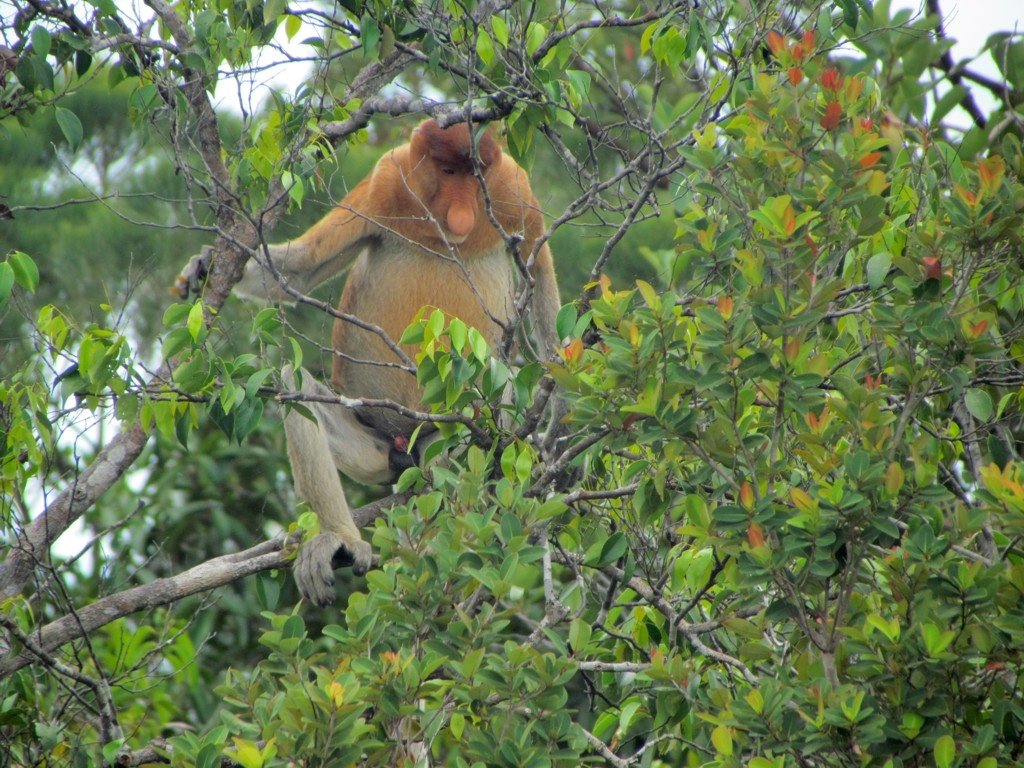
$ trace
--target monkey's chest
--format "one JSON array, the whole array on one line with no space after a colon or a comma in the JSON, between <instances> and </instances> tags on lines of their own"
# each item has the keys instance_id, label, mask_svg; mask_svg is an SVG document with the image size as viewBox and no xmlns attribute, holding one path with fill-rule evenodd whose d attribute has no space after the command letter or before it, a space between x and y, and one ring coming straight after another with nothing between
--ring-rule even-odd
<instances>
[{"instance_id":1,"label":"monkey's chest","mask_svg":"<svg viewBox=\"0 0 1024 768\"><path fill-rule=\"evenodd\" d=\"M440 255L386 243L362 253L351 273L339 304L339 309L375 326L395 342L423 308L439 309L449 316L457 317L481 332L493 347L502 335L499 323L506 323L512 315L515 281L510 260L502 249L460 260L448 255ZM419 401L414 377L394 369L375 366L374 362L398 362L398 358L379 333L339 319L335 324L334 347L349 358L335 359L335 385L351 396L391 397L410 404Z\"/></svg>"}]
</instances>

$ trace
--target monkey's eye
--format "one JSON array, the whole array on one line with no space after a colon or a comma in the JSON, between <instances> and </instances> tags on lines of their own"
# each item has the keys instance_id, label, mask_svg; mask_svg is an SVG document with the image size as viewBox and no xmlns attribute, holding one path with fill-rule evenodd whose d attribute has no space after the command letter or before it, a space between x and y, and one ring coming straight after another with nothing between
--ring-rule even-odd
<instances>
[{"instance_id":1,"label":"monkey's eye","mask_svg":"<svg viewBox=\"0 0 1024 768\"><path fill-rule=\"evenodd\" d=\"M443 174L448 175L456 175L456 170L451 167L442 167L441 170Z\"/></svg>"}]
</instances>

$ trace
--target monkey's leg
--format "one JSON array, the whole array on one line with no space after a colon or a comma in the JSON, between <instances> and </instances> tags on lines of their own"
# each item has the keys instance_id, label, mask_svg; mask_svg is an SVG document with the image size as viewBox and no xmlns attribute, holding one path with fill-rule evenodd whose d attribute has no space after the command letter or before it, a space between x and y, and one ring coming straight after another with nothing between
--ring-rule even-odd
<instances>
[{"instance_id":1,"label":"monkey's leg","mask_svg":"<svg viewBox=\"0 0 1024 768\"><path fill-rule=\"evenodd\" d=\"M293 569L295 580L303 597L320 606L330 605L334 598L334 568L350 564L356 574L368 571L372 561L372 548L362 538L353 521L338 474L338 467L364 482L390 481L391 475L387 468L388 447L359 425L349 410L340 405L310 401L303 404L317 417L315 422L293 410L285 416L285 432L296 492L308 502L319 518L320 533L300 549ZM301 392L321 397L337 397L332 391L303 369ZM294 389L295 379L291 368L287 367L281 372L285 385Z\"/></svg>"}]
</instances>

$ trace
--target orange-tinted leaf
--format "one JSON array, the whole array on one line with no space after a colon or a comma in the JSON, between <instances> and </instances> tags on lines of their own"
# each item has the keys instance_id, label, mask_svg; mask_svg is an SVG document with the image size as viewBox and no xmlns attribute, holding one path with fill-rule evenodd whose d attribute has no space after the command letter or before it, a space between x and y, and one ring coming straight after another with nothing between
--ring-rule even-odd
<instances>
[{"instance_id":1,"label":"orange-tinted leaf","mask_svg":"<svg viewBox=\"0 0 1024 768\"><path fill-rule=\"evenodd\" d=\"M784 353L787 361L792 362L798 358L802 344L798 338L793 338L786 342L784 349Z\"/></svg>"},{"instance_id":2,"label":"orange-tinted leaf","mask_svg":"<svg viewBox=\"0 0 1024 768\"><path fill-rule=\"evenodd\" d=\"M812 511L816 506L812 498L807 492L800 488L795 487L790 490L790 497L792 502L797 509L806 512Z\"/></svg>"},{"instance_id":3,"label":"orange-tinted leaf","mask_svg":"<svg viewBox=\"0 0 1024 768\"><path fill-rule=\"evenodd\" d=\"M740 494L740 500L741 504L744 508L749 510L753 508L754 502L754 494L752 486L749 482L745 482L741 485Z\"/></svg>"},{"instance_id":4,"label":"orange-tinted leaf","mask_svg":"<svg viewBox=\"0 0 1024 768\"><path fill-rule=\"evenodd\" d=\"M768 32L767 37L767 44L772 53L777 57L779 57L781 53L787 49L787 44L785 38L781 35L773 30Z\"/></svg>"},{"instance_id":5,"label":"orange-tinted leaf","mask_svg":"<svg viewBox=\"0 0 1024 768\"><path fill-rule=\"evenodd\" d=\"M721 315L727 320L731 318L734 310L734 302L732 296L720 296L717 301L717 307Z\"/></svg>"},{"instance_id":6,"label":"orange-tinted leaf","mask_svg":"<svg viewBox=\"0 0 1024 768\"><path fill-rule=\"evenodd\" d=\"M1005 162L1001 156L994 156L978 162L978 171L981 183L982 190L988 194L995 192L1001 184L1005 169Z\"/></svg>"},{"instance_id":7,"label":"orange-tinted leaf","mask_svg":"<svg viewBox=\"0 0 1024 768\"><path fill-rule=\"evenodd\" d=\"M815 43L815 34L813 30L805 30L801 38L801 43L806 50L810 51L814 49Z\"/></svg>"},{"instance_id":8,"label":"orange-tinted leaf","mask_svg":"<svg viewBox=\"0 0 1024 768\"><path fill-rule=\"evenodd\" d=\"M844 93L847 103L852 103L859 98L863 90L863 78L854 76L847 79L845 85Z\"/></svg>"},{"instance_id":9,"label":"orange-tinted leaf","mask_svg":"<svg viewBox=\"0 0 1024 768\"><path fill-rule=\"evenodd\" d=\"M987 319L983 319L978 322L969 324L969 329L971 338L978 338L987 330L989 323Z\"/></svg>"},{"instance_id":10,"label":"orange-tinted leaf","mask_svg":"<svg viewBox=\"0 0 1024 768\"><path fill-rule=\"evenodd\" d=\"M794 86L798 85L804 80L804 75L803 70L799 67L793 67L788 70L788 78L790 83Z\"/></svg>"},{"instance_id":11,"label":"orange-tinted leaf","mask_svg":"<svg viewBox=\"0 0 1024 768\"><path fill-rule=\"evenodd\" d=\"M884 485L885 489L891 496L895 496L903 486L904 480L904 473L900 464L896 462L891 462L886 471L884 479Z\"/></svg>"},{"instance_id":12,"label":"orange-tinted leaf","mask_svg":"<svg viewBox=\"0 0 1024 768\"><path fill-rule=\"evenodd\" d=\"M582 355L584 347L583 342L581 338L576 338L564 347L563 352L563 356L566 361L570 363L574 363L578 361Z\"/></svg>"},{"instance_id":13,"label":"orange-tinted leaf","mask_svg":"<svg viewBox=\"0 0 1024 768\"><path fill-rule=\"evenodd\" d=\"M870 152L863 156L859 161L860 167L865 169L870 167L877 163L882 158L882 153L878 152Z\"/></svg>"},{"instance_id":14,"label":"orange-tinted leaf","mask_svg":"<svg viewBox=\"0 0 1024 768\"><path fill-rule=\"evenodd\" d=\"M765 538L762 526L755 522L751 522L748 526L747 537L751 547L759 547L765 545Z\"/></svg>"},{"instance_id":15,"label":"orange-tinted leaf","mask_svg":"<svg viewBox=\"0 0 1024 768\"><path fill-rule=\"evenodd\" d=\"M882 375L874 376L871 374L865 374L865 388L870 391L877 390L880 386L882 382Z\"/></svg>"},{"instance_id":16,"label":"orange-tinted leaf","mask_svg":"<svg viewBox=\"0 0 1024 768\"><path fill-rule=\"evenodd\" d=\"M826 130L831 131L838 127L842 114L842 110L838 101L832 101L827 106L824 114L820 121L820 125Z\"/></svg>"},{"instance_id":17,"label":"orange-tinted leaf","mask_svg":"<svg viewBox=\"0 0 1024 768\"><path fill-rule=\"evenodd\" d=\"M978 203L978 198L977 194L957 183L954 187L955 194L970 206L974 206Z\"/></svg>"},{"instance_id":18,"label":"orange-tinted leaf","mask_svg":"<svg viewBox=\"0 0 1024 768\"><path fill-rule=\"evenodd\" d=\"M795 210L791 204L789 204L782 213L782 221L785 233L788 235L792 235L796 228L796 215Z\"/></svg>"}]
</instances>

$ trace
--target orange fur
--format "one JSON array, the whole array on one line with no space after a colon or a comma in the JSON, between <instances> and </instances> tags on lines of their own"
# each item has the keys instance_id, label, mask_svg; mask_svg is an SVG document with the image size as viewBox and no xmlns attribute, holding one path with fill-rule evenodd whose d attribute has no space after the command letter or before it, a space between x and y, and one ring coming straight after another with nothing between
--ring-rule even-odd
<instances>
[{"instance_id":1,"label":"orange fur","mask_svg":"<svg viewBox=\"0 0 1024 768\"><path fill-rule=\"evenodd\" d=\"M352 189L339 206L297 240L283 247L295 253L290 263L312 273L347 265L359 254L339 302L339 310L380 326L395 340L423 306L437 307L477 328L494 344L500 337L500 324L510 319L516 273L505 251L505 241L488 217L484 191L472 168L472 137L464 123L442 130L431 119L418 127L409 143L386 153L369 176ZM543 230L542 216L524 171L486 133L479 137L477 166L487 191L493 217L506 233L522 237L521 254L525 259ZM341 357L335 358L332 379L335 388L352 397L385 397L415 408L420 400L414 378L395 369L366 365ZM377 335L339 319L331 336L336 349L350 359L398 362L397 357ZM554 276L550 253L545 245L537 257L535 269ZM354 250L349 258L337 260L335 255ZM317 274L317 282L330 276Z\"/></svg>"},{"instance_id":2,"label":"orange fur","mask_svg":"<svg viewBox=\"0 0 1024 768\"><path fill-rule=\"evenodd\" d=\"M465 124L442 129L429 119L414 132L410 142L387 153L367 178L353 188L337 208L295 241L269 247L268 258L251 260L237 289L240 294L282 300L290 296L281 286L304 292L351 267L338 309L378 326L396 341L422 307L436 307L480 330L494 347L513 314L519 274L487 209L504 234L521 238L520 254L528 258L543 230L543 221L525 172L484 133L475 140ZM301 389L318 398L306 402L315 422L296 411L285 414L285 430L296 488L318 514L321 532L299 550L294 575L304 597L324 606L333 599L333 572L337 561L350 561L357 572L364 572L372 563L372 552L353 522L336 469L364 483L388 482L400 466L395 454L417 424L388 409L351 409L331 401L331 391L303 371ZM417 408L421 396L414 376L399 368L371 364L399 362L399 357L377 334L340 319L333 327L333 345L343 356L334 359L333 382L336 391L354 398L382 398ZM549 355L557 344L555 322L559 301L550 251L545 243L536 255L530 322L540 356ZM299 382L290 368L281 373L287 386L295 387ZM196 276L206 268L202 253L193 260ZM556 398L552 418L556 422L565 409Z\"/></svg>"}]
</instances>

